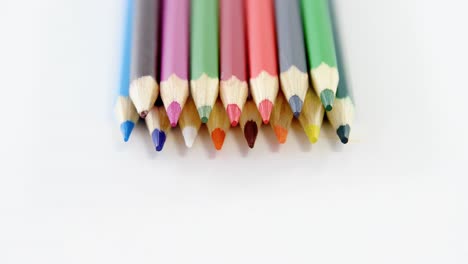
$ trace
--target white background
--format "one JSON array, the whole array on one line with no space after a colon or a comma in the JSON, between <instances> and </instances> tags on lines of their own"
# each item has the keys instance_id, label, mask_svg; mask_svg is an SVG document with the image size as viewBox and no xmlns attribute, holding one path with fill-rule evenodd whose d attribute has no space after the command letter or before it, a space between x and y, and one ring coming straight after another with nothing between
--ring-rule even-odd
<instances>
[{"instance_id":1,"label":"white background","mask_svg":"<svg viewBox=\"0 0 468 264\"><path fill-rule=\"evenodd\" d=\"M320 143L310 146L296 123L286 145L278 147L270 127L263 128L254 150L248 150L238 128L230 132L222 152L214 152L205 127L193 149L185 150L179 130L171 133L163 153L154 153L143 123L133 134L128 144L121 143L118 126L113 119L113 94L118 84L118 78L122 5L116 0L58 0L28 1L0 0L0 76L2 121L0 131L0 263L68 263L204 263L468 263L468 220L467 67L468 51L466 1L380 0L336 0L348 67L358 108L352 143L344 147L337 145L330 127L326 126Z\"/></svg>"}]
</instances>

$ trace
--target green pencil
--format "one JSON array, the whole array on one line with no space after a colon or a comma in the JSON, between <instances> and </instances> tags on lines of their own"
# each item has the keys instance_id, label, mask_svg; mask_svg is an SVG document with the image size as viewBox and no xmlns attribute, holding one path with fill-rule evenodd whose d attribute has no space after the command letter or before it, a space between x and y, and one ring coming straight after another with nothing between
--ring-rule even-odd
<instances>
[{"instance_id":1,"label":"green pencil","mask_svg":"<svg viewBox=\"0 0 468 264\"><path fill-rule=\"evenodd\" d=\"M336 92L339 80L333 34L328 3L328 0L301 0L301 9L309 67L313 86L323 105L326 111L331 111L333 107Z\"/></svg>"},{"instance_id":2,"label":"green pencil","mask_svg":"<svg viewBox=\"0 0 468 264\"><path fill-rule=\"evenodd\" d=\"M206 123L209 119L210 114L218 96L219 88L219 82L218 35L218 0L191 0L191 56L190 54L191 94L200 116L201 122Z\"/></svg>"},{"instance_id":3,"label":"green pencil","mask_svg":"<svg viewBox=\"0 0 468 264\"><path fill-rule=\"evenodd\" d=\"M354 104L351 96L350 91L349 83L347 79L345 65L342 51L343 51L340 39L340 35L337 28L337 24L336 17L334 14L333 4L330 9L333 20L333 28L334 34L336 41L336 45L337 63L341 78L339 84L337 88L336 97L334 105L333 110L327 113L328 118L333 127L341 141L344 145L348 142L352 124L354 117Z\"/></svg>"}]
</instances>

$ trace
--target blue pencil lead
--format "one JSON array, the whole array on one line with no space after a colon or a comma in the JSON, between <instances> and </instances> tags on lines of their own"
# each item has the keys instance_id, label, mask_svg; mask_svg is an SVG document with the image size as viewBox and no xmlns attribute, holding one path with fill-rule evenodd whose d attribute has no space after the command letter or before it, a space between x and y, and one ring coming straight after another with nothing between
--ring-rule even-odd
<instances>
[{"instance_id":1,"label":"blue pencil lead","mask_svg":"<svg viewBox=\"0 0 468 264\"><path fill-rule=\"evenodd\" d=\"M132 121L127 121L123 123L122 123L120 127L123 137L124 141L127 142L128 142L130 136L135 125Z\"/></svg>"}]
</instances>

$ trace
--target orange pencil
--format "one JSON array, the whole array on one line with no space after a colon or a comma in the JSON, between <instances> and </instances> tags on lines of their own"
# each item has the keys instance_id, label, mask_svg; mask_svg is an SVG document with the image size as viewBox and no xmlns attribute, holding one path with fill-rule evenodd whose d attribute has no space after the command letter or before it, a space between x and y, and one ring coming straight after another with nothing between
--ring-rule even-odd
<instances>
[{"instance_id":1,"label":"orange pencil","mask_svg":"<svg viewBox=\"0 0 468 264\"><path fill-rule=\"evenodd\" d=\"M274 107L271 116L270 124L273 129L280 144L284 144L286 141L289 129L290 129L293 118L293 113L282 91L280 91L276 99Z\"/></svg>"},{"instance_id":2,"label":"orange pencil","mask_svg":"<svg viewBox=\"0 0 468 264\"><path fill-rule=\"evenodd\" d=\"M223 106L222 102L218 99L215 103L211 114L207 124L208 129L212 139L214 145L217 150L221 150L227 133L229 129L230 125L229 118L224 107Z\"/></svg>"},{"instance_id":3,"label":"orange pencil","mask_svg":"<svg viewBox=\"0 0 468 264\"><path fill-rule=\"evenodd\" d=\"M274 102L278 92L279 87L277 54L275 30L274 0L245 0L247 28L248 50L249 57L251 94L255 102L265 124L269 122Z\"/></svg>"}]
</instances>

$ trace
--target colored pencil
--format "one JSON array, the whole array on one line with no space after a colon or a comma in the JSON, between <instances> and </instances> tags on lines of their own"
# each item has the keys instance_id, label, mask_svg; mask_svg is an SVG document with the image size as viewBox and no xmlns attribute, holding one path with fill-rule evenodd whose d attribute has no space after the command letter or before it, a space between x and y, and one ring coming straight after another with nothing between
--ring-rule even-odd
<instances>
[{"instance_id":1,"label":"colored pencil","mask_svg":"<svg viewBox=\"0 0 468 264\"><path fill-rule=\"evenodd\" d=\"M340 40L340 35L338 31L336 17L333 12L335 10L331 7L331 13L334 20L334 34L336 42L337 65L340 72L340 81L337 88L336 97L334 105L333 110L327 113L328 118L332 126L335 130L342 143L344 144L348 143L352 124L354 117L354 104L351 96L349 83L346 77L346 70L343 55L342 43Z\"/></svg>"},{"instance_id":2,"label":"colored pencil","mask_svg":"<svg viewBox=\"0 0 468 264\"><path fill-rule=\"evenodd\" d=\"M255 103L251 100L246 102L240 118L240 125L247 143L250 148L254 148L254 147L258 132L262 122L262 118L256 107Z\"/></svg>"},{"instance_id":3,"label":"colored pencil","mask_svg":"<svg viewBox=\"0 0 468 264\"><path fill-rule=\"evenodd\" d=\"M191 83L191 94L197 108L201 121L204 123L208 122L210 114L218 96L219 86L218 29L218 0L191 0L191 29L190 33L191 37L191 56L190 61Z\"/></svg>"},{"instance_id":4,"label":"colored pencil","mask_svg":"<svg viewBox=\"0 0 468 264\"><path fill-rule=\"evenodd\" d=\"M246 10L247 32L250 75L251 94L257 106L265 124L269 122L271 113L275 99L277 95L279 86L278 75L278 69L275 31L274 10L274 5L273 0L246 0Z\"/></svg>"},{"instance_id":5,"label":"colored pencil","mask_svg":"<svg viewBox=\"0 0 468 264\"><path fill-rule=\"evenodd\" d=\"M282 90L296 118L300 115L307 90L309 86L308 81L308 74L305 48L304 43L304 35L302 25L299 0L275 0L275 6L276 22L280 72L280 82Z\"/></svg>"},{"instance_id":6,"label":"colored pencil","mask_svg":"<svg viewBox=\"0 0 468 264\"><path fill-rule=\"evenodd\" d=\"M127 142L133 129L139 118L135 108L129 97L130 75L131 52L132 46L132 36L134 1L132 0L126 0L126 10L123 43L123 47L120 84L118 97L117 99L115 108L117 119L120 124L120 128L124 141Z\"/></svg>"},{"instance_id":7,"label":"colored pencil","mask_svg":"<svg viewBox=\"0 0 468 264\"><path fill-rule=\"evenodd\" d=\"M293 117L293 113L283 93L279 92L274 105L271 116L270 123L280 144L284 144L286 141L289 129L290 129Z\"/></svg>"},{"instance_id":8,"label":"colored pencil","mask_svg":"<svg viewBox=\"0 0 468 264\"><path fill-rule=\"evenodd\" d=\"M323 121L325 110L320 100L316 94L312 89L308 89L304 103L303 109L302 113L299 118L299 121L305 132L308 138L311 143L317 143L320 133L321 126Z\"/></svg>"},{"instance_id":9,"label":"colored pencil","mask_svg":"<svg viewBox=\"0 0 468 264\"><path fill-rule=\"evenodd\" d=\"M162 150L166 141L167 135L170 129L170 124L165 108L161 106L162 107L153 107L148 113L145 119L147 126L155 148L158 152Z\"/></svg>"},{"instance_id":10,"label":"colored pencil","mask_svg":"<svg viewBox=\"0 0 468 264\"><path fill-rule=\"evenodd\" d=\"M217 100L215 104L211 115L207 123L208 130L212 140L216 149L217 150L221 150L227 133L229 129L230 125L229 119L221 101Z\"/></svg>"},{"instance_id":11,"label":"colored pencil","mask_svg":"<svg viewBox=\"0 0 468 264\"><path fill-rule=\"evenodd\" d=\"M160 93L172 127L176 126L182 109L189 94L189 86L188 77L189 71L188 67L189 63L189 27L190 5L190 0L163 0L161 43L161 74Z\"/></svg>"},{"instance_id":12,"label":"colored pencil","mask_svg":"<svg viewBox=\"0 0 468 264\"><path fill-rule=\"evenodd\" d=\"M237 126L244 105L248 95L247 72L245 37L244 8L243 0L220 0L220 76L221 80L220 85L220 96L228 115L232 126Z\"/></svg>"},{"instance_id":13,"label":"colored pencil","mask_svg":"<svg viewBox=\"0 0 468 264\"><path fill-rule=\"evenodd\" d=\"M159 0L137 0L135 3L133 32L133 36L131 66L131 81L129 94L140 116L144 118L150 109L153 107L159 92L159 87L156 80L156 76L158 41L158 22Z\"/></svg>"},{"instance_id":14,"label":"colored pencil","mask_svg":"<svg viewBox=\"0 0 468 264\"><path fill-rule=\"evenodd\" d=\"M305 39L309 66L313 86L322 103L327 111L332 111L334 100L339 80L339 75L337 67L335 47L330 16L328 0L301 0L302 17L305 35Z\"/></svg>"},{"instance_id":15,"label":"colored pencil","mask_svg":"<svg viewBox=\"0 0 468 264\"><path fill-rule=\"evenodd\" d=\"M184 138L185 144L188 148L191 148L198 134L201 125L201 121L197 112L197 110L192 98L189 97L182 112L179 120L179 124L182 134Z\"/></svg>"}]
</instances>

